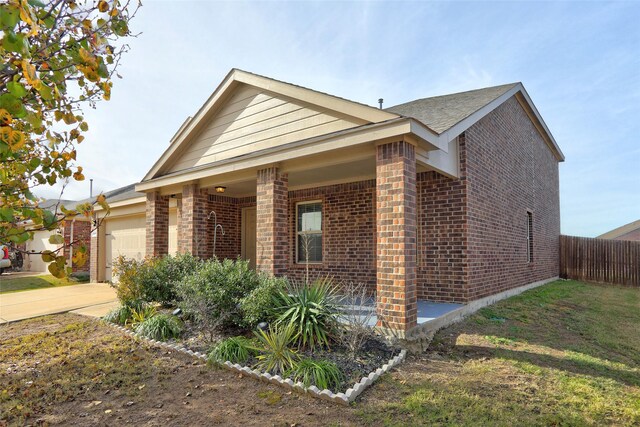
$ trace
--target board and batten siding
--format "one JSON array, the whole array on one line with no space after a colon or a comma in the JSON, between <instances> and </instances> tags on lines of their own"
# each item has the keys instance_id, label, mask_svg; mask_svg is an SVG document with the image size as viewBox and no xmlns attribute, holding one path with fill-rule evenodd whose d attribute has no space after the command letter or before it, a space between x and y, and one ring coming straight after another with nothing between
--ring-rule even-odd
<instances>
[{"instance_id":1,"label":"board and batten siding","mask_svg":"<svg viewBox=\"0 0 640 427\"><path fill-rule=\"evenodd\" d=\"M368 122L350 117L340 117L339 113L329 111L246 85L241 85L199 134L194 139L166 172L171 173L265 149L362 125Z\"/></svg>"}]
</instances>

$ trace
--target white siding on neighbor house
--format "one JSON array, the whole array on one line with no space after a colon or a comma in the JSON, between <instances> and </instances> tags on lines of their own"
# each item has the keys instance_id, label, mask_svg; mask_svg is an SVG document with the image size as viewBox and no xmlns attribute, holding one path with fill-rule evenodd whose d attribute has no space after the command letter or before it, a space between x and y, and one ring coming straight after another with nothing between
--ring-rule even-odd
<instances>
[{"instance_id":1,"label":"white siding on neighbor house","mask_svg":"<svg viewBox=\"0 0 640 427\"><path fill-rule=\"evenodd\" d=\"M194 167L280 145L362 125L365 121L352 118L340 117L338 113L331 112L250 86L242 84L200 133L194 139L180 156L166 172L174 172Z\"/></svg>"},{"instance_id":2,"label":"white siding on neighbor house","mask_svg":"<svg viewBox=\"0 0 640 427\"><path fill-rule=\"evenodd\" d=\"M26 250L28 251L41 252L47 250L55 251L60 248L60 245L54 245L49 242L48 238L56 232L48 231L38 231L34 232L34 238L26 243ZM41 254L33 254L31 255L27 255L24 261L23 269L26 271L35 272L40 272L44 273L48 272L48 263L45 263L42 259Z\"/></svg>"},{"instance_id":3,"label":"white siding on neighbor house","mask_svg":"<svg viewBox=\"0 0 640 427\"><path fill-rule=\"evenodd\" d=\"M106 264L105 280L112 280L112 265L114 260L120 255L138 260L142 260L145 256L146 246L146 221L144 215L137 215L120 218L110 218L106 220L105 229L105 248Z\"/></svg>"}]
</instances>

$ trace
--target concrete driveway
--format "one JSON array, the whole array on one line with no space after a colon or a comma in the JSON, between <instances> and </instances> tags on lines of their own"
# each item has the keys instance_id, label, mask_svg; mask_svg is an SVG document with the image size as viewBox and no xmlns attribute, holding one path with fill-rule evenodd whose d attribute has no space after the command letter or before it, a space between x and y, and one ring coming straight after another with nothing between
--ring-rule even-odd
<instances>
[{"instance_id":1,"label":"concrete driveway","mask_svg":"<svg viewBox=\"0 0 640 427\"><path fill-rule=\"evenodd\" d=\"M73 311L77 313L98 317L103 315L117 305L116 291L107 284L99 283L92 283L46 289L0 294L0 324L25 319L46 315Z\"/></svg>"}]
</instances>

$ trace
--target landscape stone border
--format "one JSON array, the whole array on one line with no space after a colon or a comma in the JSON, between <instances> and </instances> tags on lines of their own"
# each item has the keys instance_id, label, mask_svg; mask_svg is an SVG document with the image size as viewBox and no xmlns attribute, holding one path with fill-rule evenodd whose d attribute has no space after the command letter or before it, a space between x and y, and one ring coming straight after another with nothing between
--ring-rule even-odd
<instances>
[{"instance_id":1,"label":"landscape stone border","mask_svg":"<svg viewBox=\"0 0 640 427\"><path fill-rule=\"evenodd\" d=\"M380 368L376 369L356 383L344 393L335 393L327 389L321 390L313 385L306 388L302 382L294 382L289 378L284 379L278 375L272 375L238 364L234 364L228 361L221 364L221 366L229 370L255 378L266 383L275 384L284 388L331 402L337 403L346 406L355 401L358 396L368 387L372 385L379 377L401 363L406 357L407 351L403 348L400 353L391 359ZM155 346L173 350L207 361L206 353L195 352L179 344L159 341L142 336L123 326L102 320L106 324L113 327L130 336Z\"/></svg>"}]
</instances>

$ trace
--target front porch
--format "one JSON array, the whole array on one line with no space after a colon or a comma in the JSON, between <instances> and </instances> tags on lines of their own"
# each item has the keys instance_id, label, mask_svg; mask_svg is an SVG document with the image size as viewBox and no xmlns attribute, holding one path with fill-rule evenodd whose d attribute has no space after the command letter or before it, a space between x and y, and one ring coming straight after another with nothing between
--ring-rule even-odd
<instances>
[{"instance_id":1,"label":"front porch","mask_svg":"<svg viewBox=\"0 0 640 427\"><path fill-rule=\"evenodd\" d=\"M168 252L168 215L170 198L176 199L178 213L177 228L178 252L188 252L202 258L241 258L249 260L257 269L275 275L301 280L308 274L310 278L330 276L341 282L365 283L376 296L376 325L403 332L436 315L427 302L419 302L417 288L417 204L416 176L418 172L414 144L403 140L370 146L368 150L335 150L335 157L329 161L323 156L309 157L305 162L293 160L263 168L203 178L196 183L167 186L147 192L146 213L146 256L161 256ZM311 250L302 248L304 239L312 239Z\"/></svg>"}]
</instances>

